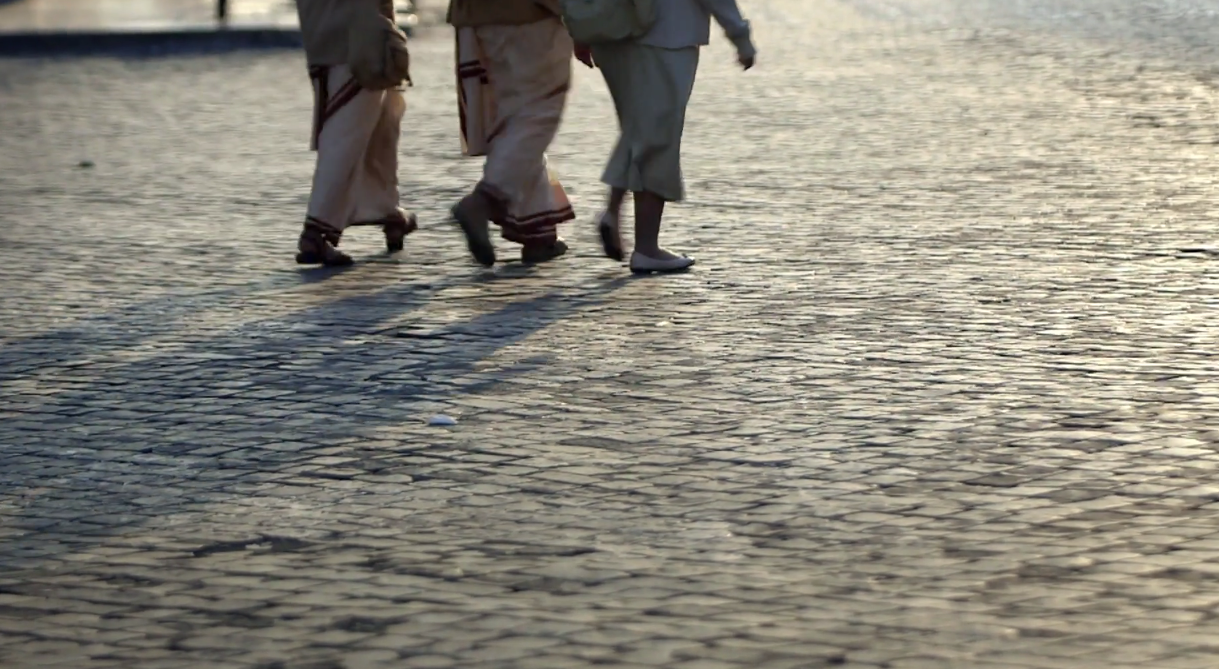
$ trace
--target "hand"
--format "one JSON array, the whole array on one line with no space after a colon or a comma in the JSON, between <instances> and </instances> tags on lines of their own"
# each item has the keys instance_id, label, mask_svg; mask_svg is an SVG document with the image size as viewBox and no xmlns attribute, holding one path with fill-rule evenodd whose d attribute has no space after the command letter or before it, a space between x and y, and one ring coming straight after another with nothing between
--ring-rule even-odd
<instances>
[{"instance_id":1,"label":"hand","mask_svg":"<svg viewBox=\"0 0 1219 669\"><path fill-rule=\"evenodd\" d=\"M594 68L595 64L593 57L591 48L589 46L580 44L575 45L574 55L577 60L590 68Z\"/></svg>"},{"instance_id":2,"label":"hand","mask_svg":"<svg viewBox=\"0 0 1219 669\"><path fill-rule=\"evenodd\" d=\"M740 66L745 70L749 70L755 65L757 54L757 50L750 38L748 33L739 36L733 40L737 53L737 60Z\"/></svg>"}]
</instances>

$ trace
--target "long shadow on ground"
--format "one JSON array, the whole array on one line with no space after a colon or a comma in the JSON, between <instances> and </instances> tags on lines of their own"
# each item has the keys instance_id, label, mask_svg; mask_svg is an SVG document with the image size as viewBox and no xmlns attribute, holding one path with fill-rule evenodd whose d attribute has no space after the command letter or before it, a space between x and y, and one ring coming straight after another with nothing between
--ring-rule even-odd
<instances>
[{"instance_id":1,"label":"long shadow on ground","mask_svg":"<svg viewBox=\"0 0 1219 669\"><path fill-rule=\"evenodd\" d=\"M601 303L626 281L619 279L592 286L578 293L552 292L505 304L474 318L409 337L387 323L427 304L429 283L405 283L373 293L343 298L284 317L256 322L223 335L141 360L59 369L54 380L58 390L41 401L8 408L10 415L37 415L37 422L9 423L0 447L0 489L11 492L8 505L0 505L0 518L10 515L0 553L0 570L35 569L44 558L82 550L166 514L188 511L250 490L318 454L411 419L455 396L480 393L545 363L544 357L497 370L494 375L474 374L477 363L576 312ZM369 467L389 467L383 456ZM5 349L5 358L23 349Z\"/></svg>"}]
</instances>

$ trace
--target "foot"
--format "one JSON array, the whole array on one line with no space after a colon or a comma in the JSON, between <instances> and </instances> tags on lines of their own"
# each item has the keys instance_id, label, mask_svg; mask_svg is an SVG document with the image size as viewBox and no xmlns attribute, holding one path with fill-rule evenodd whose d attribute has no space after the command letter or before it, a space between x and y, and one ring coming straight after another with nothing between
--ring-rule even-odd
<instances>
[{"instance_id":1,"label":"foot","mask_svg":"<svg viewBox=\"0 0 1219 669\"><path fill-rule=\"evenodd\" d=\"M624 254L619 222L619 214L607 211L601 214L597 222L597 229L602 242L605 256L620 263L624 258Z\"/></svg>"},{"instance_id":2,"label":"foot","mask_svg":"<svg viewBox=\"0 0 1219 669\"><path fill-rule=\"evenodd\" d=\"M695 259L682 255L677 255L662 249L657 249L656 251L646 254L636 251L632 255L630 261L630 268L632 272L639 274L662 273L673 273L686 271L695 264Z\"/></svg>"},{"instance_id":3,"label":"foot","mask_svg":"<svg viewBox=\"0 0 1219 669\"><path fill-rule=\"evenodd\" d=\"M387 251L392 254L403 250L405 237L418 230L417 217L413 214L408 214L400 210L397 214L384 220L382 227L385 235Z\"/></svg>"},{"instance_id":4,"label":"foot","mask_svg":"<svg viewBox=\"0 0 1219 669\"><path fill-rule=\"evenodd\" d=\"M418 226L416 216L398 208L395 212L381 218L355 221L348 227L368 226L382 227L386 240L387 252L392 253L400 251L404 248L404 238L417 230ZM326 238L337 248L341 233L332 233Z\"/></svg>"},{"instance_id":5,"label":"foot","mask_svg":"<svg viewBox=\"0 0 1219 669\"><path fill-rule=\"evenodd\" d=\"M318 264L329 267L346 266L352 265L353 261L351 257L336 249L329 240L330 235L315 228L307 227L302 233L298 243L298 253L296 257L296 263L305 265Z\"/></svg>"},{"instance_id":6,"label":"foot","mask_svg":"<svg viewBox=\"0 0 1219 669\"><path fill-rule=\"evenodd\" d=\"M462 199L451 211L453 219L458 223L466 237L469 250L476 261L487 268L493 266L496 261L494 246L490 238L489 223L492 216L492 204L487 196L479 191L475 191Z\"/></svg>"},{"instance_id":7,"label":"foot","mask_svg":"<svg viewBox=\"0 0 1219 669\"><path fill-rule=\"evenodd\" d=\"M548 245L530 246L524 246L521 251L521 259L523 263L530 264L534 264L546 262L565 255L568 250L568 245L562 238L558 238L554 243Z\"/></svg>"}]
</instances>

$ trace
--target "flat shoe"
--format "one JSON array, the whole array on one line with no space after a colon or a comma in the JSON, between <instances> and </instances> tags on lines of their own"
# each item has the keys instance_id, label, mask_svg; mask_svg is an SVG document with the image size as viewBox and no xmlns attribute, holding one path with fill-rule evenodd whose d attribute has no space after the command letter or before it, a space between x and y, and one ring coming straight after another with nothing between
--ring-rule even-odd
<instances>
[{"instance_id":1,"label":"flat shoe","mask_svg":"<svg viewBox=\"0 0 1219 669\"><path fill-rule=\"evenodd\" d=\"M625 258L618 219L607 211L600 215L597 222L597 229L602 242L605 256L616 261L620 262Z\"/></svg>"},{"instance_id":2,"label":"flat shoe","mask_svg":"<svg viewBox=\"0 0 1219 669\"><path fill-rule=\"evenodd\" d=\"M642 254L638 252L634 252L631 257L630 264L630 270L637 274L652 274L677 273L686 271L695 264L695 259L685 256L681 256L670 259L657 259Z\"/></svg>"}]
</instances>

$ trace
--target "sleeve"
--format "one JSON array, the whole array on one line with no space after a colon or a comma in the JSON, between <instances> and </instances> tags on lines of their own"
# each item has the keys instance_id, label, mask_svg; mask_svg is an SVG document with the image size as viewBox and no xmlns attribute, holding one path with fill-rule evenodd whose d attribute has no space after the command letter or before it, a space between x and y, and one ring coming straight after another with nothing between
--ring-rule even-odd
<instances>
[{"instance_id":1,"label":"sleeve","mask_svg":"<svg viewBox=\"0 0 1219 669\"><path fill-rule=\"evenodd\" d=\"M755 55L756 51L751 38L751 28L749 22L743 17L736 0L697 0L714 18L721 27L728 38L742 55Z\"/></svg>"}]
</instances>

